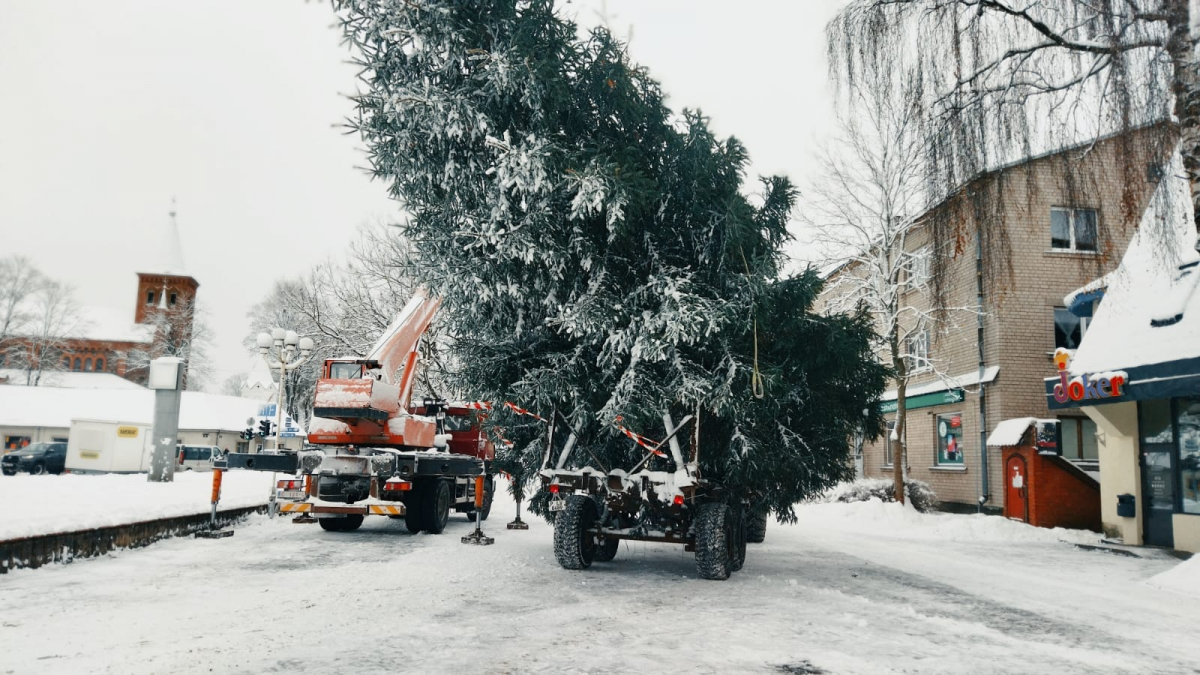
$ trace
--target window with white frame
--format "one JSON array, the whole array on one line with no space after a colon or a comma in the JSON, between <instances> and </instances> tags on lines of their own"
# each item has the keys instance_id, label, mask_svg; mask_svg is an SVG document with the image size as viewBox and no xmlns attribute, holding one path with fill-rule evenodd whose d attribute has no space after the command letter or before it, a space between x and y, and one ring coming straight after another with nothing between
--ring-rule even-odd
<instances>
[{"instance_id":1,"label":"window with white frame","mask_svg":"<svg viewBox=\"0 0 1200 675\"><path fill-rule=\"evenodd\" d=\"M907 253L904 265L906 286L910 289L923 287L927 285L931 276L932 249L927 246L913 252Z\"/></svg>"},{"instance_id":2,"label":"window with white frame","mask_svg":"<svg viewBox=\"0 0 1200 675\"><path fill-rule=\"evenodd\" d=\"M1059 307L1054 309L1054 321L1055 347L1074 350L1078 348L1081 341L1086 332L1090 319L1078 317L1067 309Z\"/></svg>"},{"instance_id":3,"label":"window with white frame","mask_svg":"<svg viewBox=\"0 0 1200 675\"><path fill-rule=\"evenodd\" d=\"M893 467L893 453L892 436L896 423L895 421L888 421L886 424L887 431L883 440L885 449L884 458L884 467ZM905 457L905 467L910 466L909 459L907 453L906 439L907 433L907 425L905 425L904 433L901 436L901 445L904 451Z\"/></svg>"},{"instance_id":4,"label":"window with white frame","mask_svg":"<svg viewBox=\"0 0 1200 675\"><path fill-rule=\"evenodd\" d=\"M909 373L917 373L932 370L932 364L930 360L930 340L929 331L924 330L913 333L905 338L905 353Z\"/></svg>"},{"instance_id":5,"label":"window with white frame","mask_svg":"<svg viewBox=\"0 0 1200 675\"><path fill-rule=\"evenodd\" d=\"M1053 207L1051 211L1051 249L1095 252L1097 249L1097 213L1095 209L1081 208Z\"/></svg>"},{"instance_id":6,"label":"window with white frame","mask_svg":"<svg viewBox=\"0 0 1200 675\"><path fill-rule=\"evenodd\" d=\"M964 462L964 450L962 446L963 428L963 417L961 412L935 416L935 430L937 437L937 448L936 461L937 465L963 466Z\"/></svg>"}]
</instances>

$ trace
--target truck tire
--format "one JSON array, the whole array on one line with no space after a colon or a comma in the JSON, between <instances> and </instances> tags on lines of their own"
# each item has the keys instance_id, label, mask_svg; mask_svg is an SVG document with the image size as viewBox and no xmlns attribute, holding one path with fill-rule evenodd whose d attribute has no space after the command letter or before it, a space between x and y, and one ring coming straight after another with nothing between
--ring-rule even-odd
<instances>
[{"instance_id":1,"label":"truck tire","mask_svg":"<svg viewBox=\"0 0 1200 675\"><path fill-rule=\"evenodd\" d=\"M467 517L470 522L475 522L477 515L481 521L486 521L489 515L492 507L494 492L494 479L492 475L485 476L484 497L483 505L479 512L472 510L467 513Z\"/></svg>"},{"instance_id":2,"label":"truck tire","mask_svg":"<svg viewBox=\"0 0 1200 675\"><path fill-rule=\"evenodd\" d=\"M421 512L422 529L426 532L432 534L439 534L444 531L449 517L449 510L452 499L449 486L446 481L438 479L426 487L421 499L419 508Z\"/></svg>"},{"instance_id":3,"label":"truck tire","mask_svg":"<svg viewBox=\"0 0 1200 675\"><path fill-rule=\"evenodd\" d=\"M726 503L713 502L700 505L693 523L693 530L695 534L695 543L697 571L701 578L712 580L723 580L729 578L736 560L736 524L733 512Z\"/></svg>"},{"instance_id":4,"label":"truck tire","mask_svg":"<svg viewBox=\"0 0 1200 675\"><path fill-rule=\"evenodd\" d=\"M331 532L349 532L357 530L363 524L364 516L355 514L342 517L330 518L321 518L317 520L323 530Z\"/></svg>"},{"instance_id":5,"label":"truck tire","mask_svg":"<svg viewBox=\"0 0 1200 675\"><path fill-rule=\"evenodd\" d=\"M730 572L735 572L741 570L744 565L747 549L747 520L749 515L744 507L740 505L730 507L734 514L734 541L733 556L730 567Z\"/></svg>"},{"instance_id":6,"label":"truck tire","mask_svg":"<svg viewBox=\"0 0 1200 675\"><path fill-rule=\"evenodd\" d=\"M620 539L605 538L600 540L595 549L594 560L598 562L609 562L614 559L618 551L620 543Z\"/></svg>"},{"instance_id":7,"label":"truck tire","mask_svg":"<svg viewBox=\"0 0 1200 675\"><path fill-rule=\"evenodd\" d=\"M589 497L580 495L571 495L566 498L566 509L558 513L554 526L554 549L556 560L564 569L575 570L587 569L596 557L598 547L594 536L588 531L595 526L598 519L598 508L596 502Z\"/></svg>"},{"instance_id":8,"label":"truck tire","mask_svg":"<svg viewBox=\"0 0 1200 675\"><path fill-rule=\"evenodd\" d=\"M423 516L424 493L427 486L426 481L415 481L409 494L405 501L406 513L404 517L406 528L411 534L416 534L424 529Z\"/></svg>"},{"instance_id":9,"label":"truck tire","mask_svg":"<svg viewBox=\"0 0 1200 675\"><path fill-rule=\"evenodd\" d=\"M765 540L765 536L769 517L769 511L764 509L752 509L748 511L746 522L747 540L750 543L761 543Z\"/></svg>"}]
</instances>

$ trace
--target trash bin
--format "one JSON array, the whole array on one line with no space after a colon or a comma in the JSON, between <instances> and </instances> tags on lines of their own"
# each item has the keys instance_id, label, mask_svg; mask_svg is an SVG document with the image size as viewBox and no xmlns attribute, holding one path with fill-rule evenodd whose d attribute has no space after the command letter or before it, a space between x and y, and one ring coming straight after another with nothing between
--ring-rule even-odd
<instances>
[{"instance_id":1,"label":"trash bin","mask_svg":"<svg viewBox=\"0 0 1200 675\"><path fill-rule=\"evenodd\" d=\"M1136 499L1134 494L1121 494L1117 496L1117 516L1131 518L1136 517Z\"/></svg>"}]
</instances>

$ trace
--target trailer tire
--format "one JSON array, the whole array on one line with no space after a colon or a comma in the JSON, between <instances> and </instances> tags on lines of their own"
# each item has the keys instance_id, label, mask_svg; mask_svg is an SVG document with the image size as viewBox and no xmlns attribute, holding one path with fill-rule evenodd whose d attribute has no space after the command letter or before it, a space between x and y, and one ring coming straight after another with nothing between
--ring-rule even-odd
<instances>
[{"instance_id":1,"label":"trailer tire","mask_svg":"<svg viewBox=\"0 0 1200 675\"><path fill-rule=\"evenodd\" d=\"M744 565L747 549L747 525L748 515L745 508L741 505L731 507L735 514L734 523L735 523L733 556L730 567L730 572L735 572L741 570Z\"/></svg>"},{"instance_id":2,"label":"trailer tire","mask_svg":"<svg viewBox=\"0 0 1200 675\"><path fill-rule=\"evenodd\" d=\"M700 505L693 523L695 535L696 562L698 574L702 578L712 580L723 580L728 578L733 570L736 557L736 526L734 513L726 503L712 502Z\"/></svg>"},{"instance_id":3,"label":"trailer tire","mask_svg":"<svg viewBox=\"0 0 1200 675\"><path fill-rule=\"evenodd\" d=\"M433 483L427 485L421 498L420 505L422 528L425 532L432 534L439 534L443 532L448 521L450 506L452 499L448 482L436 478Z\"/></svg>"},{"instance_id":4,"label":"trailer tire","mask_svg":"<svg viewBox=\"0 0 1200 675\"><path fill-rule=\"evenodd\" d=\"M595 537L589 531L595 526L598 519L598 508L596 502L590 497L579 495L571 495L566 498L566 507L564 511L559 512L554 524L554 550L556 559L563 569L576 570L588 569L596 557L598 547Z\"/></svg>"},{"instance_id":5,"label":"trailer tire","mask_svg":"<svg viewBox=\"0 0 1200 675\"><path fill-rule=\"evenodd\" d=\"M750 509L746 521L747 541L750 543L761 543L765 540L765 536L768 523L769 511L765 509Z\"/></svg>"},{"instance_id":6,"label":"trailer tire","mask_svg":"<svg viewBox=\"0 0 1200 675\"><path fill-rule=\"evenodd\" d=\"M494 477L490 475L485 476L484 501L482 508L478 512L474 510L468 512L467 517L470 522L474 522L478 516L481 521L486 521L489 515L492 507L494 492Z\"/></svg>"},{"instance_id":7,"label":"trailer tire","mask_svg":"<svg viewBox=\"0 0 1200 675\"><path fill-rule=\"evenodd\" d=\"M604 538L599 541L595 548L594 560L598 562L609 562L614 559L619 549L620 540L613 538Z\"/></svg>"},{"instance_id":8,"label":"trailer tire","mask_svg":"<svg viewBox=\"0 0 1200 675\"><path fill-rule=\"evenodd\" d=\"M351 532L357 530L362 524L364 519L363 515L353 514L342 517L330 518L322 518L318 519L318 523L323 530L331 532Z\"/></svg>"}]
</instances>

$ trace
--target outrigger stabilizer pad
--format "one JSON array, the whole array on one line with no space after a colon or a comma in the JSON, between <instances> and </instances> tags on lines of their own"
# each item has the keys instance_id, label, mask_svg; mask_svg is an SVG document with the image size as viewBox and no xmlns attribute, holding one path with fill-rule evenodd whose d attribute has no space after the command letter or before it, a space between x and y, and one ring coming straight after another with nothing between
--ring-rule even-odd
<instances>
[{"instance_id":1,"label":"outrigger stabilizer pad","mask_svg":"<svg viewBox=\"0 0 1200 675\"><path fill-rule=\"evenodd\" d=\"M477 528L470 534L462 537L460 541L464 544L485 545L491 545L495 542L494 538L486 536L482 533L482 530Z\"/></svg>"},{"instance_id":2,"label":"outrigger stabilizer pad","mask_svg":"<svg viewBox=\"0 0 1200 675\"><path fill-rule=\"evenodd\" d=\"M292 524L313 524L317 522L316 518L310 515L306 514L301 514L292 519Z\"/></svg>"},{"instance_id":3,"label":"outrigger stabilizer pad","mask_svg":"<svg viewBox=\"0 0 1200 675\"><path fill-rule=\"evenodd\" d=\"M518 517L518 518L511 522L507 524L507 529L512 530L528 530L529 528L528 524L523 521Z\"/></svg>"},{"instance_id":4,"label":"outrigger stabilizer pad","mask_svg":"<svg viewBox=\"0 0 1200 675\"><path fill-rule=\"evenodd\" d=\"M207 530L202 530L195 533L195 537L200 538L205 538L214 539L234 536L234 530L209 529Z\"/></svg>"}]
</instances>

